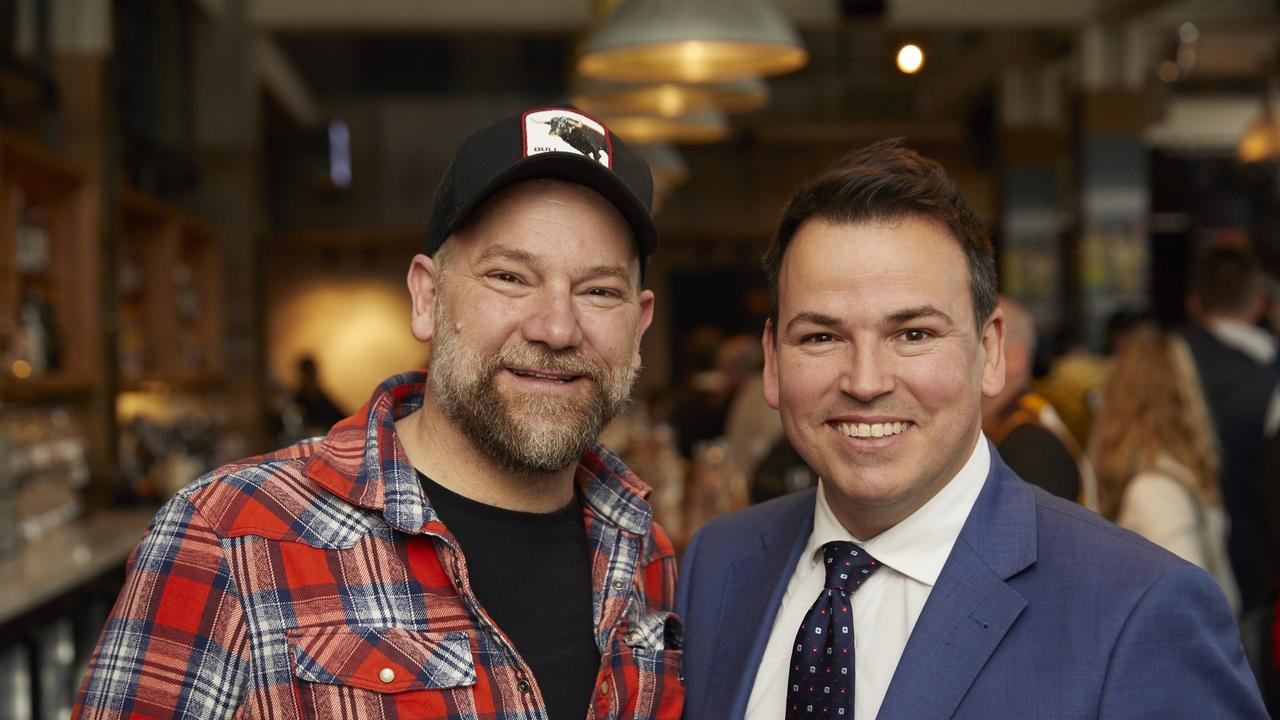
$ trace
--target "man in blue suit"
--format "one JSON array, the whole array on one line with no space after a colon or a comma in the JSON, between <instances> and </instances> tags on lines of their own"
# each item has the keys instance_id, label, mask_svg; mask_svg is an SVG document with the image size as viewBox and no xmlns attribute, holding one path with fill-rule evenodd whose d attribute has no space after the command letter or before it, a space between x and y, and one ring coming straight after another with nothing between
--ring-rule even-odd
<instances>
[{"instance_id":1,"label":"man in blue suit","mask_svg":"<svg viewBox=\"0 0 1280 720\"><path fill-rule=\"evenodd\" d=\"M685 619L686 720L834 718L924 720L948 718L1266 718L1226 600L1207 574L1136 536L1020 480L981 435L981 400L1002 390L1004 321L996 306L995 268L989 236L939 166L890 140L857 151L799 190L790 202L765 260L774 305L763 336L765 397L779 411L789 440L821 478L819 487L711 521L693 538L684 559L676 607Z\"/></svg>"}]
</instances>

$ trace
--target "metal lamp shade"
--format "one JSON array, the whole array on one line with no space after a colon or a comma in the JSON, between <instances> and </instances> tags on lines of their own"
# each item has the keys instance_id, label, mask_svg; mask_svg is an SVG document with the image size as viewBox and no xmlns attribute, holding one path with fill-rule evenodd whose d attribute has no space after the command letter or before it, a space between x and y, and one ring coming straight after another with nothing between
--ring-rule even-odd
<instances>
[{"instance_id":1,"label":"metal lamp shade","mask_svg":"<svg viewBox=\"0 0 1280 720\"><path fill-rule=\"evenodd\" d=\"M809 57L795 31L770 0L626 0L614 12L604 18L586 41L577 69L583 76L622 81L703 83L764 77L795 71L805 65Z\"/></svg>"},{"instance_id":2,"label":"metal lamp shade","mask_svg":"<svg viewBox=\"0 0 1280 720\"><path fill-rule=\"evenodd\" d=\"M601 115L630 115L634 114L655 115L671 118L697 111L716 110L731 113L752 111L768 104L769 92L766 83L758 78L731 82L704 84L666 83L618 83L589 79L577 83L571 98L572 103L590 113Z\"/></svg>"},{"instance_id":3,"label":"metal lamp shade","mask_svg":"<svg viewBox=\"0 0 1280 720\"><path fill-rule=\"evenodd\" d=\"M713 110L704 110L670 118L654 115L607 115L601 118L613 132L631 144L638 144L667 142L679 144L693 144L717 142L726 139L730 133L730 127L723 113Z\"/></svg>"}]
</instances>

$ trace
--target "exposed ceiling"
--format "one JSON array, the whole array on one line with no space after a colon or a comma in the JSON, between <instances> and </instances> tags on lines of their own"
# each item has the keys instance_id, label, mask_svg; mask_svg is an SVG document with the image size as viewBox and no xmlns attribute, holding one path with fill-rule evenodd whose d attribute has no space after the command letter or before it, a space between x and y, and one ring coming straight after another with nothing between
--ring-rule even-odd
<instances>
[{"instance_id":1,"label":"exposed ceiling","mask_svg":"<svg viewBox=\"0 0 1280 720\"><path fill-rule=\"evenodd\" d=\"M1175 50L1177 27L1189 19L1200 27L1195 70L1187 79L1184 91L1254 90L1260 58L1274 51L1280 32L1280 0L775 0L801 30L812 60L801 72L770 80L773 99L768 108L737 120L737 125L767 125L785 136L782 121L865 123L907 122L942 123L964 122L989 99L1002 72L1011 67L1035 68L1070 58L1085 26L1122 23L1147 37L1146 58L1152 67ZM592 0L470 0L461 3L402 0L252 0L252 21L275 38L321 104L325 98L359 96L433 96L514 91L549 97L567 96L577 44L591 23ZM926 67L918 76L903 76L892 65L897 45L908 39L925 47Z\"/></svg>"}]
</instances>

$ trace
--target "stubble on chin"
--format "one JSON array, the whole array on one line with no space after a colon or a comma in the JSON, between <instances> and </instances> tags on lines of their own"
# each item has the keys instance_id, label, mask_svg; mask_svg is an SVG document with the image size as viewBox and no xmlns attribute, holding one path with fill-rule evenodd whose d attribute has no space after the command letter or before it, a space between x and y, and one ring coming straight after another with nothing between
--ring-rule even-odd
<instances>
[{"instance_id":1,"label":"stubble on chin","mask_svg":"<svg viewBox=\"0 0 1280 720\"><path fill-rule=\"evenodd\" d=\"M439 407L481 453L500 468L513 472L555 473L572 465L595 444L605 424L626 407L639 369L638 362L624 368L607 368L588 361L576 352L557 354L533 344L506 350L486 359L462 345L456 336L438 336L427 376ZM588 391L574 397L557 397L500 390L499 375L511 366L572 373L588 379ZM448 313L437 307L437 327L449 332Z\"/></svg>"}]
</instances>

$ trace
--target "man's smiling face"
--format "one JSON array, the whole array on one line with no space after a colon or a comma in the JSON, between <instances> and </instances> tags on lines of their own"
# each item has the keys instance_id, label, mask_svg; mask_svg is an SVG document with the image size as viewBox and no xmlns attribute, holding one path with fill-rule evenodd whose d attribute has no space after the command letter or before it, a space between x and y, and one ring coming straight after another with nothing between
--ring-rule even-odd
<instances>
[{"instance_id":1,"label":"man's smiling face","mask_svg":"<svg viewBox=\"0 0 1280 720\"><path fill-rule=\"evenodd\" d=\"M440 407L489 459L514 470L554 472L569 466L595 442L603 425L625 406L639 368L639 340L651 320L653 295L639 288L639 265L630 228L610 202L586 187L555 181L528 181L507 189L490 199L446 245L436 294L429 380Z\"/></svg>"},{"instance_id":2,"label":"man's smiling face","mask_svg":"<svg viewBox=\"0 0 1280 720\"><path fill-rule=\"evenodd\" d=\"M998 312L978 328L971 298L969 271L959 243L944 225L928 218L911 216L889 221L843 224L813 218L802 225L787 248L778 279L778 327L769 326L764 339L766 400L779 410L790 441L823 481L831 506L846 528L867 540L908 516L940 490L964 465L980 436L980 397L1000 392L1004 377L1001 350L1003 324Z\"/></svg>"}]
</instances>

